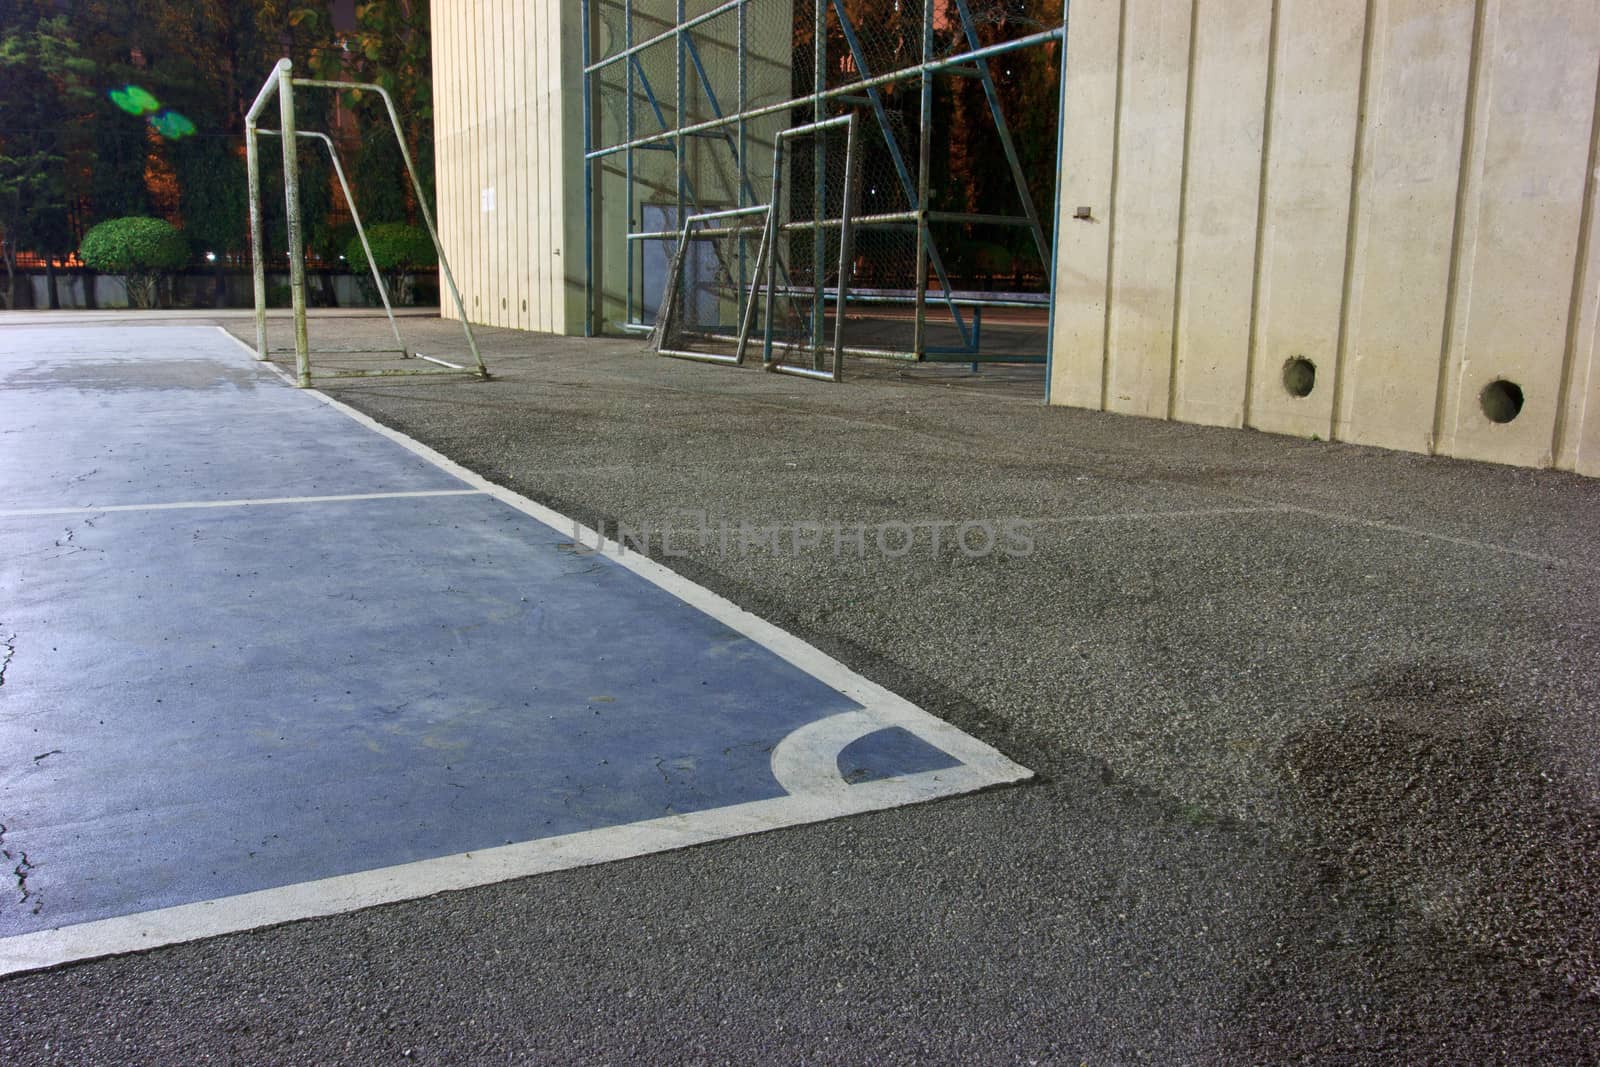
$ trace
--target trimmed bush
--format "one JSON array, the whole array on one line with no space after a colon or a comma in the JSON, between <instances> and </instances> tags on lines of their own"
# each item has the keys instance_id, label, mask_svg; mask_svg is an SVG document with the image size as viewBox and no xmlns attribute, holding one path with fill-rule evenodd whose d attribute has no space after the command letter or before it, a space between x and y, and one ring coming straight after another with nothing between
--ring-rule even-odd
<instances>
[{"instance_id":1,"label":"trimmed bush","mask_svg":"<svg viewBox=\"0 0 1600 1067\"><path fill-rule=\"evenodd\" d=\"M187 242L180 231L164 220L141 216L131 216L104 221L93 227L85 236L79 250L79 256L87 266L100 272L125 275L130 302L134 307L149 308L156 305L159 281L165 275L186 265L190 252Z\"/></svg>"},{"instance_id":2,"label":"trimmed bush","mask_svg":"<svg viewBox=\"0 0 1600 1067\"><path fill-rule=\"evenodd\" d=\"M425 229L402 223L381 223L367 229L367 235L378 270L384 275L391 302L396 305L408 304L410 296L409 286L405 284L408 274L437 266L437 253ZM370 285L370 275L366 256L358 235L346 244L345 256L350 269Z\"/></svg>"}]
</instances>

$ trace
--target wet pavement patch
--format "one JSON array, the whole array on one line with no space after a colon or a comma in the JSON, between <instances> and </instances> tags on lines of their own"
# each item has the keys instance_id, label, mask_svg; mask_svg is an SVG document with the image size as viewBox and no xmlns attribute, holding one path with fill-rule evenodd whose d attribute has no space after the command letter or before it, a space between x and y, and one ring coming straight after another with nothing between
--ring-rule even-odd
<instances>
[{"instance_id":1,"label":"wet pavement patch","mask_svg":"<svg viewBox=\"0 0 1600 1067\"><path fill-rule=\"evenodd\" d=\"M1330 872L1338 879L1370 886L1415 910L1450 935L1500 951L1521 962L1550 970L1581 995L1600 998L1600 811L1549 776L1538 739L1518 709L1512 681L1479 675L1467 663L1425 662L1385 670L1351 696L1347 714L1290 737L1281 754L1297 813L1315 829Z\"/></svg>"}]
</instances>

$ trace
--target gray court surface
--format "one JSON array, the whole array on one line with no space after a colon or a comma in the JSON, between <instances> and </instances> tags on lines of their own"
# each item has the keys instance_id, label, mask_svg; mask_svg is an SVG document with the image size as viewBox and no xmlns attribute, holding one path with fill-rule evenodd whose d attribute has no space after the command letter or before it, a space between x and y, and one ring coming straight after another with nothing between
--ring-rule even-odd
<instances>
[{"instance_id":1,"label":"gray court surface","mask_svg":"<svg viewBox=\"0 0 1600 1067\"><path fill-rule=\"evenodd\" d=\"M7 428L0 480L0 627L9 657L0 696L0 843L18 886L0 911L0 968L14 970L162 943L982 788L1027 776L1006 758L666 570L290 387L219 330L204 327L12 331L0 336L0 424Z\"/></svg>"},{"instance_id":2,"label":"gray court surface","mask_svg":"<svg viewBox=\"0 0 1600 1067\"><path fill-rule=\"evenodd\" d=\"M1028 518L1035 523L1033 556L969 558L928 545L895 559L818 551L733 553L712 542L655 559L1034 770L1028 783L507 881L0 979L0 1063L643 1063L1596 1063L1600 1004L1600 480L1041 406L1041 368L933 368L854 361L841 387L648 356L636 341L559 338L483 328L477 335L496 378L330 383L329 394L520 494L594 526L659 524L681 508L769 524ZM318 313L312 338L332 348L376 344L389 333L382 317ZM448 359L461 342L457 323L407 318L407 339ZM78 314L0 313L0 328L79 323ZM119 322L208 322L210 315L100 313ZM253 340L249 313L215 319ZM271 318L272 344L290 344L287 320Z\"/></svg>"}]
</instances>

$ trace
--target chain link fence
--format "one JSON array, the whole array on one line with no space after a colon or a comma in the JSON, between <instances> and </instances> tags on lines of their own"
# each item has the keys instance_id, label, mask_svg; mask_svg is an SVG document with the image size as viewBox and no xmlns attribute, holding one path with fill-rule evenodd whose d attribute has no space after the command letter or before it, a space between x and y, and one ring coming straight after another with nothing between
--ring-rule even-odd
<instances>
[{"instance_id":1,"label":"chain link fence","mask_svg":"<svg viewBox=\"0 0 1600 1067\"><path fill-rule=\"evenodd\" d=\"M1050 234L1039 204L1054 201L1055 135L1064 29L1061 0L585 0L588 191L592 235L588 276L592 324L648 331L661 351L731 360L743 356L739 337L746 322L756 325L771 363L836 373L833 337L841 352L925 360L1043 360ZM845 126L789 140L786 153L777 149L785 131L855 115L850 224L845 225ZM1035 309L1036 329L982 332L983 310ZM769 209L775 208L770 250L758 272Z\"/></svg>"}]
</instances>

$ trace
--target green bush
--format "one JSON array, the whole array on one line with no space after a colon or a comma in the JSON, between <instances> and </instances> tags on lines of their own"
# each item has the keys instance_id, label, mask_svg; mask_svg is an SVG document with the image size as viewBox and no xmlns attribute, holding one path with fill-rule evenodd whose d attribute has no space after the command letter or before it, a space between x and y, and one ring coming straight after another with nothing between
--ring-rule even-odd
<instances>
[{"instance_id":1,"label":"green bush","mask_svg":"<svg viewBox=\"0 0 1600 1067\"><path fill-rule=\"evenodd\" d=\"M126 276L129 302L135 307L148 308L156 305L159 281L165 274L183 267L189 259L190 251L182 232L163 220L140 215L102 221L86 234L79 249L79 256L87 266L98 271Z\"/></svg>"},{"instance_id":2,"label":"green bush","mask_svg":"<svg viewBox=\"0 0 1600 1067\"><path fill-rule=\"evenodd\" d=\"M432 241L424 229L402 223L381 223L366 229L376 267L384 275L391 302L397 305L408 304L410 295L408 277L411 273L437 266L437 255ZM358 235L346 244L345 255L349 268L365 281L370 278L367 258Z\"/></svg>"}]
</instances>

